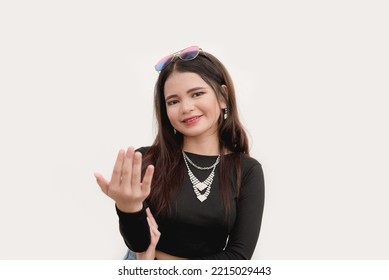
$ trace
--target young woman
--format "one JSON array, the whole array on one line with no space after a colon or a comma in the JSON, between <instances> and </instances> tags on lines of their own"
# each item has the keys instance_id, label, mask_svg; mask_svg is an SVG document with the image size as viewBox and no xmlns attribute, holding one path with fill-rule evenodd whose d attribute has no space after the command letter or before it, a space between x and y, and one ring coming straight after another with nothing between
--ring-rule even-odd
<instances>
[{"instance_id":1,"label":"young woman","mask_svg":"<svg viewBox=\"0 0 389 280\"><path fill-rule=\"evenodd\" d=\"M251 259L259 235L264 205L264 181L262 167L258 161L249 156L248 141L245 131L239 120L233 83L226 69L216 57L203 51L198 46L193 46L163 58L155 67L160 74L156 83L154 101L158 130L154 143L148 147L142 147L136 151L131 147L125 151L120 149L114 168L111 180L105 180L101 174L95 173L97 181L103 192L115 201L119 222L120 231L129 250L126 259L210 259Z\"/></svg>"}]
</instances>

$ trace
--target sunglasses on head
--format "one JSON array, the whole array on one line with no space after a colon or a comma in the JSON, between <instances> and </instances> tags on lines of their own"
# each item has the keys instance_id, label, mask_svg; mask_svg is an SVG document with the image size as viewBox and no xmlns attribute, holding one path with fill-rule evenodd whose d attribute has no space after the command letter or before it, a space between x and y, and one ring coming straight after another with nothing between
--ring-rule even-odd
<instances>
[{"instance_id":1,"label":"sunglasses on head","mask_svg":"<svg viewBox=\"0 0 389 280\"><path fill-rule=\"evenodd\" d=\"M178 57L182 60L187 61L195 59L198 55L201 50L202 49L197 46L193 46L189 47L169 55L161 59L155 66L156 71L160 72L161 71L176 57Z\"/></svg>"}]
</instances>

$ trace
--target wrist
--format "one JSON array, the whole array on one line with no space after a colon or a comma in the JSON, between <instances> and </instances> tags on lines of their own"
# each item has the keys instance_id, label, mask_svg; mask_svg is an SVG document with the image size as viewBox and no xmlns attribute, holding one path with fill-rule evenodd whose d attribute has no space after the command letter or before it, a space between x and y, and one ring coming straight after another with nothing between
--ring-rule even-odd
<instances>
[{"instance_id":1,"label":"wrist","mask_svg":"<svg viewBox=\"0 0 389 280\"><path fill-rule=\"evenodd\" d=\"M121 212L128 213L135 213L141 211L143 208L143 203L118 203L117 201L116 206Z\"/></svg>"}]
</instances>

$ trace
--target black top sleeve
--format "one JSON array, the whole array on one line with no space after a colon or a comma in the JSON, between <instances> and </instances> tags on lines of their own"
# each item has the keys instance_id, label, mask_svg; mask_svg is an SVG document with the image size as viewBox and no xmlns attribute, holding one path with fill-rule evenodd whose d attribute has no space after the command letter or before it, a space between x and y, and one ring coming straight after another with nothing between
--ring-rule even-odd
<instances>
[{"instance_id":1,"label":"black top sleeve","mask_svg":"<svg viewBox=\"0 0 389 280\"><path fill-rule=\"evenodd\" d=\"M241 192L238 199L237 210L237 217L233 228L230 235L225 249L219 253L198 258L198 259L217 260L227 259L236 260L244 260L251 259L253 253L255 249L259 234L261 225L264 206L264 195L265 195L263 171L261 165L258 163L251 168L242 180Z\"/></svg>"},{"instance_id":2,"label":"black top sleeve","mask_svg":"<svg viewBox=\"0 0 389 280\"><path fill-rule=\"evenodd\" d=\"M119 229L124 241L128 248L135 252L142 252L146 251L150 243L150 233L148 224L146 219L147 215L145 209L147 208L144 204L143 207L139 212L133 213L125 213L118 209L115 204L116 211L118 215L119 219Z\"/></svg>"}]
</instances>

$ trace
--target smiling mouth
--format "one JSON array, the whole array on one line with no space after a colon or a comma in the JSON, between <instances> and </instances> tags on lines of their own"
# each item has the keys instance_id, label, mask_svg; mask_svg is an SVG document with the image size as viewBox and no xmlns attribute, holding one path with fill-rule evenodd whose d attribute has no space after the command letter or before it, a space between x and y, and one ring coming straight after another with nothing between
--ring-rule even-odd
<instances>
[{"instance_id":1,"label":"smiling mouth","mask_svg":"<svg viewBox=\"0 0 389 280\"><path fill-rule=\"evenodd\" d=\"M193 116L195 117L188 118L183 120L182 122L187 125L193 124L194 123L198 120L199 120L201 116Z\"/></svg>"}]
</instances>

